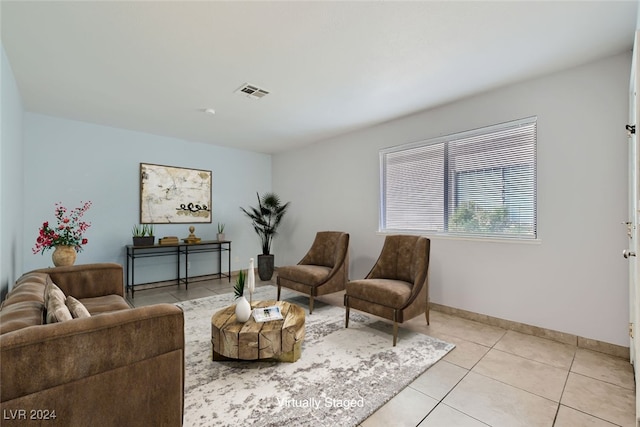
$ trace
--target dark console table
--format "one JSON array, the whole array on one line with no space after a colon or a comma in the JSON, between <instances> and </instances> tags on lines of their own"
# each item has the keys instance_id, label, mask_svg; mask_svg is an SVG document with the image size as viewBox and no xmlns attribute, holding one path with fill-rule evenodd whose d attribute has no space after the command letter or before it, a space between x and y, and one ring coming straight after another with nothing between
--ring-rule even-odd
<instances>
[{"instance_id":1,"label":"dark console table","mask_svg":"<svg viewBox=\"0 0 640 427\"><path fill-rule=\"evenodd\" d=\"M198 243L158 244L150 246L142 246L126 245L126 286L127 294L130 290L132 298L134 297L135 285L141 285L145 283L135 283L135 259L140 258L166 256L171 256L176 258L176 278L178 285L184 282L186 290L188 289L189 277L188 270L189 254L209 252L217 254L219 270L212 274L219 276L217 278L228 277L231 282L231 241L202 241ZM227 252L228 264L228 274L222 273L222 256L223 252ZM184 277L181 277L181 255L184 255Z\"/></svg>"}]
</instances>

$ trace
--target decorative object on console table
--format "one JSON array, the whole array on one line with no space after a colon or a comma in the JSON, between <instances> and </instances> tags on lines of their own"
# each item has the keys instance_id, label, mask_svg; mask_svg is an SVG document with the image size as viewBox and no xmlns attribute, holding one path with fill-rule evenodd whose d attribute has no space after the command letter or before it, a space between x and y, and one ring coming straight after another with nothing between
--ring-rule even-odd
<instances>
[{"instance_id":1,"label":"decorative object on console table","mask_svg":"<svg viewBox=\"0 0 640 427\"><path fill-rule=\"evenodd\" d=\"M80 220L85 212L90 208L92 203L89 201L70 211L59 202L55 204L55 216L58 224L53 228L49 227L49 222L44 221L40 228L36 243L32 250L34 254L39 253L44 254L44 250L54 248L54 252L52 256L52 260L55 266L63 266L72 265L75 261L77 253L83 250L83 245L88 244L88 239L83 237L83 233L90 227L91 223Z\"/></svg>"},{"instance_id":2,"label":"decorative object on console table","mask_svg":"<svg viewBox=\"0 0 640 427\"><path fill-rule=\"evenodd\" d=\"M132 238L134 246L153 246L155 242L154 229L153 224L143 224L142 226L134 225L132 232L133 236Z\"/></svg>"},{"instance_id":3,"label":"decorative object on console table","mask_svg":"<svg viewBox=\"0 0 640 427\"><path fill-rule=\"evenodd\" d=\"M190 233L187 238L183 239L184 242L190 244L196 243L200 243L201 242L201 238L196 237L194 233L195 229L195 227L190 225L189 230Z\"/></svg>"},{"instance_id":4,"label":"decorative object on console table","mask_svg":"<svg viewBox=\"0 0 640 427\"><path fill-rule=\"evenodd\" d=\"M273 238L276 234L277 229L290 203L281 204L279 197L274 193L266 193L262 197L256 192L258 200L258 207L251 207L247 210L240 208L252 221L254 229L260 238L262 247L262 254L258 256L258 271L260 279L264 281L270 280L273 274L274 268L274 255L270 254L271 245Z\"/></svg>"},{"instance_id":5,"label":"decorative object on console table","mask_svg":"<svg viewBox=\"0 0 640 427\"><path fill-rule=\"evenodd\" d=\"M223 223L218 223L218 227L217 240L220 241L224 241L225 239L225 232L224 234L225 224Z\"/></svg>"},{"instance_id":6,"label":"decorative object on console table","mask_svg":"<svg viewBox=\"0 0 640 427\"><path fill-rule=\"evenodd\" d=\"M251 307L249 303L243 295L245 283L246 276L243 270L240 270L238 274L234 288L234 292L236 300L235 312L237 321L243 323L249 319L251 315Z\"/></svg>"},{"instance_id":7,"label":"decorative object on console table","mask_svg":"<svg viewBox=\"0 0 640 427\"><path fill-rule=\"evenodd\" d=\"M159 240L159 244L162 245L177 245L179 244L179 240L177 236L166 236L160 239Z\"/></svg>"}]
</instances>

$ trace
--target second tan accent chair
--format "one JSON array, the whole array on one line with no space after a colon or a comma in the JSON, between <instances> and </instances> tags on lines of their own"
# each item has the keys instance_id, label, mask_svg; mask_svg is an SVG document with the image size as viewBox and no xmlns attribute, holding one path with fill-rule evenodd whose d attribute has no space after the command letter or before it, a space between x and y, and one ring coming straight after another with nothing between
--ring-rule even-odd
<instances>
[{"instance_id":1,"label":"second tan accent chair","mask_svg":"<svg viewBox=\"0 0 640 427\"><path fill-rule=\"evenodd\" d=\"M375 265L364 279L347 282L344 303L346 310L345 327L348 327L350 307L365 312L393 321L393 347L397 344L398 324L424 313L429 325L428 290L428 273L430 250L430 240L424 237L407 235L394 235L386 237L381 253Z\"/></svg>"},{"instance_id":2,"label":"second tan accent chair","mask_svg":"<svg viewBox=\"0 0 640 427\"><path fill-rule=\"evenodd\" d=\"M317 233L314 241L308 252L297 265L280 267L277 270L277 300L280 300L281 286L309 295L309 314L313 311L314 297L344 290L348 279L349 257L349 234L337 231L323 231Z\"/></svg>"}]
</instances>

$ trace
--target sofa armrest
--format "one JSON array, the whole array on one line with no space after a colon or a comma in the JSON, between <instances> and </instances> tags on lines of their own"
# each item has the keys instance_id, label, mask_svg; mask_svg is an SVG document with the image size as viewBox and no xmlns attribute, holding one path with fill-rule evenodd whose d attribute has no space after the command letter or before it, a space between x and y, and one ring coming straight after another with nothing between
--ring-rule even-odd
<instances>
[{"instance_id":1,"label":"sofa armrest","mask_svg":"<svg viewBox=\"0 0 640 427\"><path fill-rule=\"evenodd\" d=\"M48 273L52 280L67 296L71 295L78 299L83 298L90 298L115 294L124 297L123 274L123 269L120 264L112 263L94 263L96 264L73 265L74 266L49 268L34 270L37 272Z\"/></svg>"},{"instance_id":2,"label":"sofa armrest","mask_svg":"<svg viewBox=\"0 0 640 427\"><path fill-rule=\"evenodd\" d=\"M175 351L182 354L182 363L175 367L173 378L178 377L184 388L184 314L179 307L169 304L159 304L126 310L58 323L31 327L0 335L0 358L2 365L0 372L0 402L5 402L89 378L99 378L102 374L131 367ZM116 387L113 393L124 393L127 391ZM150 383L140 387L155 387ZM91 398L89 389L86 398Z\"/></svg>"}]
</instances>

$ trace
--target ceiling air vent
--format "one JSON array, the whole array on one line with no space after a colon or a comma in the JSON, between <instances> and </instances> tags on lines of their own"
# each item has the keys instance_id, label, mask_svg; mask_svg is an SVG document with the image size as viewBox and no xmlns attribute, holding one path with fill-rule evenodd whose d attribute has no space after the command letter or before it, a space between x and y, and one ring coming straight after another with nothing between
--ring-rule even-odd
<instances>
[{"instance_id":1,"label":"ceiling air vent","mask_svg":"<svg viewBox=\"0 0 640 427\"><path fill-rule=\"evenodd\" d=\"M263 89L251 84L246 83L234 92L241 94L253 99L259 99L269 94L268 90Z\"/></svg>"}]
</instances>

